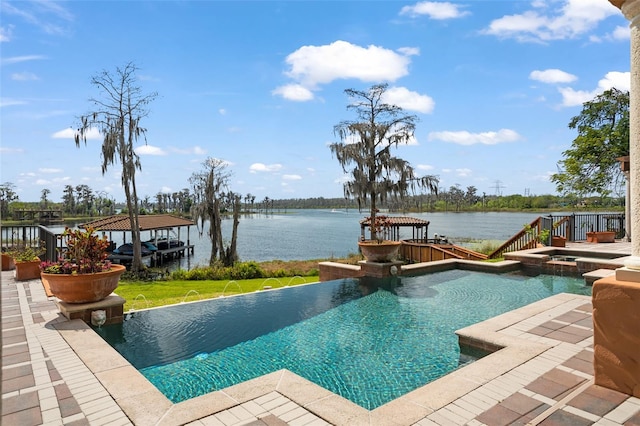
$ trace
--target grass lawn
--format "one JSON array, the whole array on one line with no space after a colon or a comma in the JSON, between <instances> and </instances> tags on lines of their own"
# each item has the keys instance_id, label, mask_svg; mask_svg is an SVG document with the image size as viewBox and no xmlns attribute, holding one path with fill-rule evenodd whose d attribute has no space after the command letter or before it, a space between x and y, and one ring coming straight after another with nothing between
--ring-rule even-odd
<instances>
[{"instance_id":1,"label":"grass lawn","mask_svg":"<svg viewBox=\"0 0 640 426\"><path fill-rule=\"evenodd\" d=\"M134 309L138 310L142 309L205 299L215 298L223 295L227 296L235 294L252 292L262 290L267 286L274 288L304 284L318 281L318 276L301 277L296 275L295 277L272 278L262 278L246 280L222 280L218 281L206 280L201 281L193 280L182 280L138 282L120 280L118 287L114 292L126 300L124 307L125 312Z\"/></svg>"}]
</instances>

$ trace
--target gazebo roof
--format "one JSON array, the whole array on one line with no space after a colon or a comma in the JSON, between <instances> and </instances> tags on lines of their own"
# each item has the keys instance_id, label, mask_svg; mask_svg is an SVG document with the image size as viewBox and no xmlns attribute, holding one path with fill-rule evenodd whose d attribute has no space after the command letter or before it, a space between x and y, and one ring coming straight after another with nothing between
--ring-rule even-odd
<instances>
[{"instance_id":1,"label":"gazebo roof","mask_svg":"<svg viewBox=\"0 0 640 426\"><path fill-rule=\"evenodd\" d=\"M192 221L175 216L166 214L160 214L158 215L142 215L138 216L140 231L144 231L164 229L169 229L174 227L191 226L196 224ZM81 225L82 228L92 227L97 231L131 231L131 226L128 215L115 215L108 217L99 219Z\"/></svg>"},{"instance_id":2,"label":"gazebo roof","mask_svg":"<svg viewBox=\"0 0 640 426\"><path fill-rule=\"evenodd\" d=\"M430 222L426 220L415 218L410 217L394 216L386 216L390 223L390 226L408 226L415 227L424 226L428 226ZM364 227L369 226L370 222L371 221L367 217L359 222Z\"/></svg>"}]
</instances>

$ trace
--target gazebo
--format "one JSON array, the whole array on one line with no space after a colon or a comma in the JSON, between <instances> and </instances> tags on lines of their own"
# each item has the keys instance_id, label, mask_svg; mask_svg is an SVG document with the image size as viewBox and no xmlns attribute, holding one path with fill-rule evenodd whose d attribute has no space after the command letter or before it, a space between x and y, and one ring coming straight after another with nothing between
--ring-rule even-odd
<instances>
[{"instance_id":1,"label":"gazebo","mask_svg":"<svg viewBox=\"0 0 640 426\"><path fill-rule=\"evenodd\" d=\"M390 223L389 235L385 235L385 238L391 240L396 241L400 241L400 227L412 227L412 241L421 242L427 242L427 237L428 227L430 222L426 220L416 218L396 216L386 216ZM366 240L365 231L370 225L370 219L367 218L360 221L361 231L361 240Z\"/></svg>"}]
</instances>

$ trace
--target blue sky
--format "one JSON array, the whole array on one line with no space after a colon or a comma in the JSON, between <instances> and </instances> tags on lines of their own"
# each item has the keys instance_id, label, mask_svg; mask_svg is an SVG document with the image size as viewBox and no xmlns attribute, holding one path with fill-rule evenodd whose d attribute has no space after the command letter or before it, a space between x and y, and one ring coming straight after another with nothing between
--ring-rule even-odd
<instances>
[{"instance_id":1,"label":"blue sky","mask_svg":"<svg viewBox=\"0 0 640 426\"><path fill-rule=\"evenodd\" d=\"M356 118L347 108L346 88L365 90L375 83L389 83L388 101L419 117L414 143L399 148L395 154L411 163L420 175L438 175L441 188L475 186L479 194L555 194L555 186L548 180L577 133L567 127L571 118L580 113L582 104L610 87L629 90L629 22L607 0L439 1L411 2L393 1L2 1L0 8L0 125L1 182L13 182L21 201L38 201L44 187L50 190L49 200L61 201L63 186L84 184L124 202L119 164L101 175L100 139L90 139L86 147L75 148L72 129L78 126L78 117L91 109L89 98L100 95L90 84L90 77L134 61L142 92L159 94L142 125L148 129L147 144L136 147L143 166L137 177L139 197L183 190L208 156L225 160L233 173L229 189L244 195L251 193L258 199L341 197L345 175L327 145L337 140L332 127L343 120Z\"/></svg>"}]
</instances>

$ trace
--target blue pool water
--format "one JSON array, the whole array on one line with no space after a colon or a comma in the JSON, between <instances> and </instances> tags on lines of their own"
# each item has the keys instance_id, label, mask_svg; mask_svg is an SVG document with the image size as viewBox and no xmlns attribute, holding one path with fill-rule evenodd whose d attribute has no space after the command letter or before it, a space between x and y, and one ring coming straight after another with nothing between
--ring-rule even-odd
<instances>
[{"instance_id":1,"label":"blue pool water","mask_svg":"<svg viewBox=\"0 0 640 426\"><path fill-rule=\"evenodd\" d=\"M558 293L591 294L583 279L543 275L532 277L509 274L500 275L454 270L435 274L382 281L341 280L162 308L134 313L123 324L104 327L97 331L173 402L178 402L285 368L368 409L373 409L456 369L460 364L460 351L455 330Z\"/></svg>"}]
</instances>

